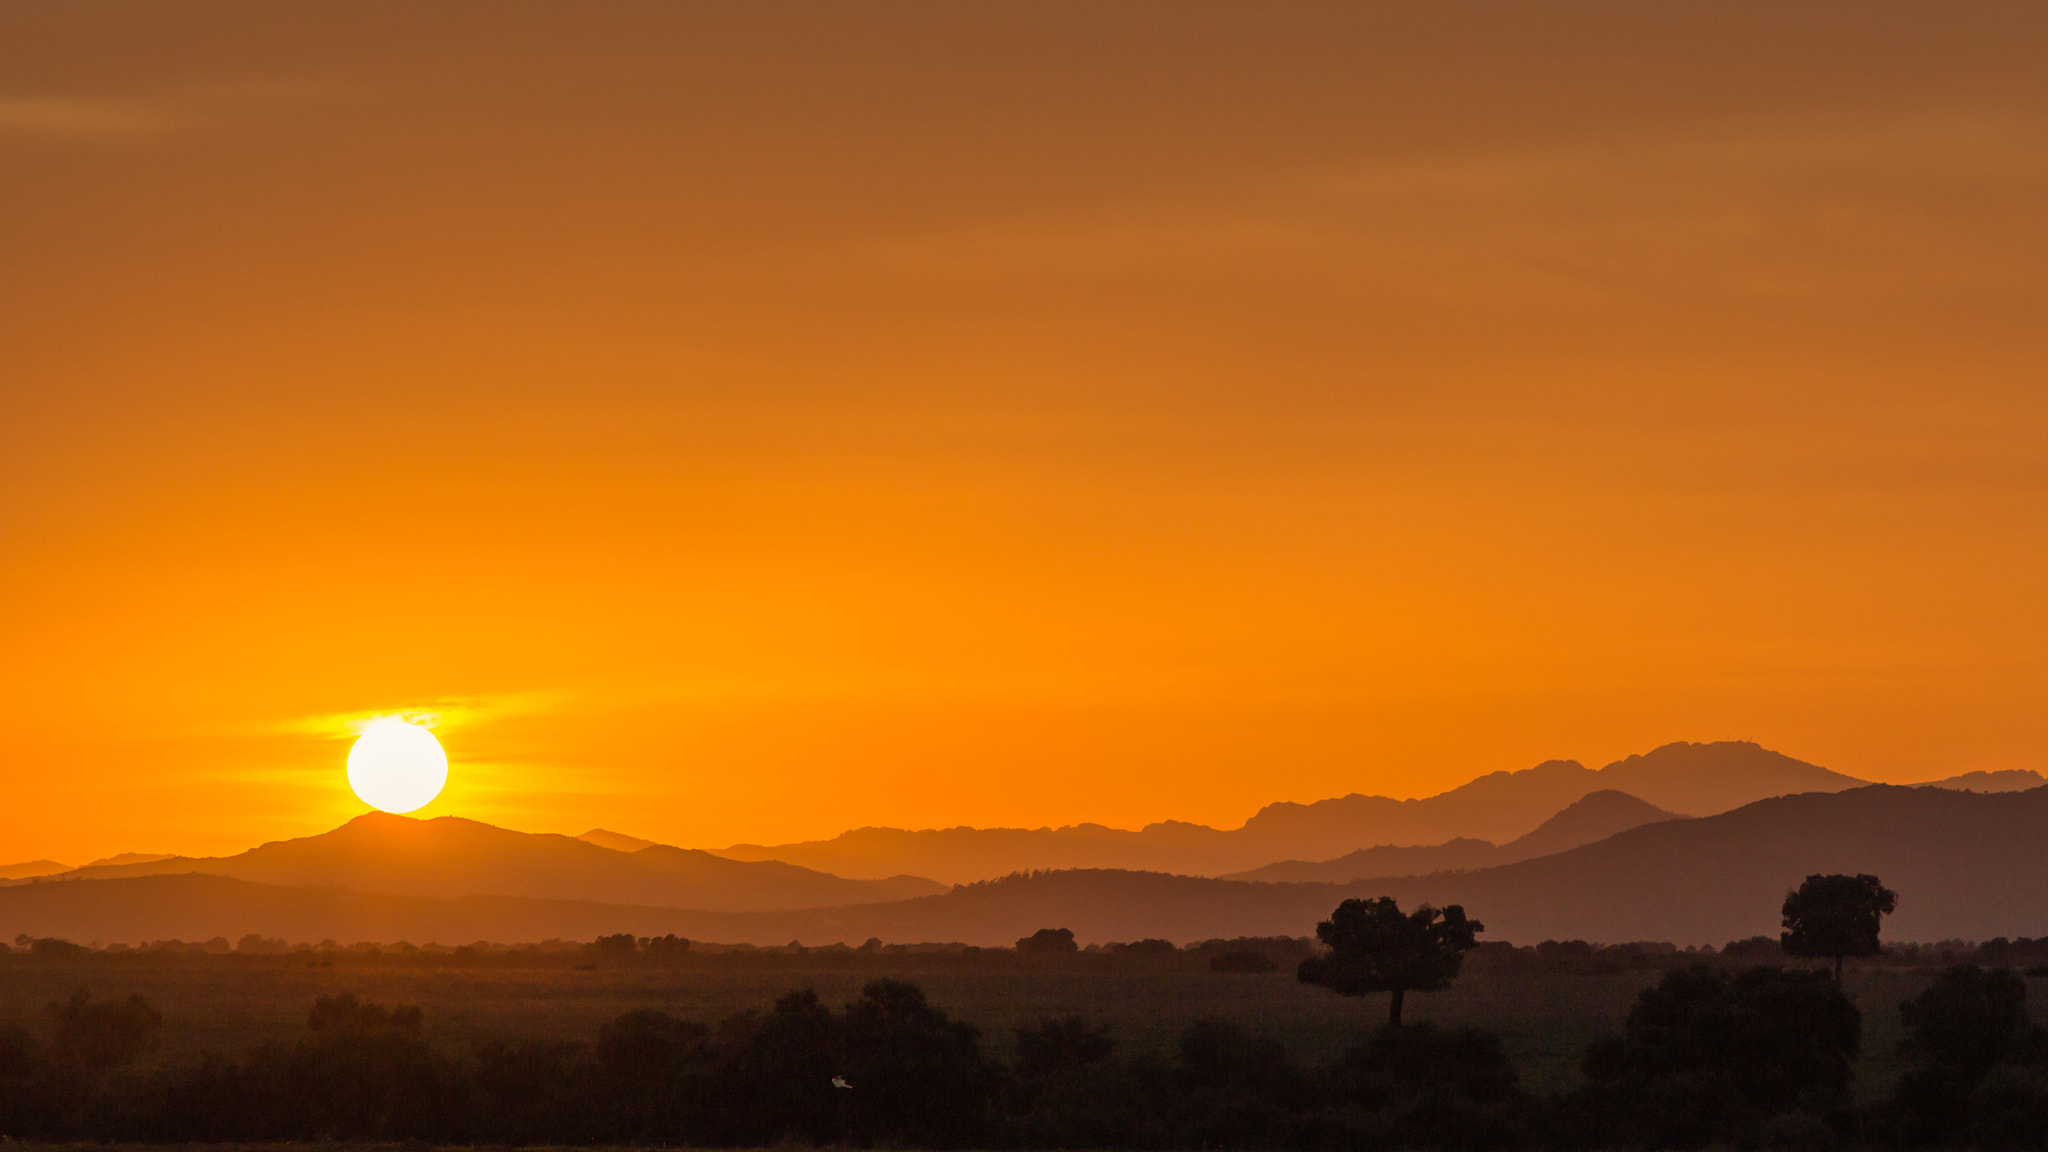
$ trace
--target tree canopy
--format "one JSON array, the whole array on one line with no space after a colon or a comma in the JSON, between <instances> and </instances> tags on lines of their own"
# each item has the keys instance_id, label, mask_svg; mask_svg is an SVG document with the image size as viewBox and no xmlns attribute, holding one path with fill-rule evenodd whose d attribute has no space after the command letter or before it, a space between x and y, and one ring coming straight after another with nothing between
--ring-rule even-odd
<instances>
[{"instance_id":1,"label":"tree canopy","mask_svg":"<svg viewBox=\"0 0 2048 1152\"><path fill-rule=\"evenodd\" d=\"M1667 972L1658 984L1641 992L1622 1033L1594 1042L1585 1057L1589 1105L1614 1123L1622 1146L1683 1147L1734 1141L1768 1117L1801 1106L1824 1110L1843 1100L1861 1044L1861 1016L1836 982L1820 971L1759 967L1736 973L1699 966Z\"/></svg>"},{"instance_id":2,"label":"tree canopy","mask_svg":"<svg viewBox=\"0 0 2048 1152\"><path fill-rule=\"evenodd\" d=\"M59 1060L95 1076L128 1063L140 1055L156 1050L162 1027L162 1015L140 995L131 995L124 1000L93 1001L88 990L78 989L63 1003L49 1005L48 1012L54 1024L52 1048Z\"/></svg>"},{"instance_id":3,"label":"tree canopy","mask_svg":"<svg viewBox=\"0 0 2048 1152\"><path fill-rule=\"evenodd\" d=\"M1833 958L1836 978L1840 977L1845 956L1874 956L1880 951L1879 934L1882 917L1895 911L1897 896L1872 875L1809 875L1797 891L1788 892L1783 905L1781 946L1791 956Z\"/></svg>"},{"instance_id":4,"label":"tree canopy","mask_svg":"<svg viewBox=\"0 0 2048 1152\"><path fill-rule=\"evenodd\" d=\"M1016 943L1018 952L1037 953L1066 953L1079 951L1079 947L1071 930L1064 928L1041 928L1029 937L1020 938Z\"/></svg>"},{"instance_id":5,"label":"tree canopy","mask_svg":"<svg viewBox=\"0 0 2048 1152\"><path fill-rule=\"evenodd\" d=\"M1461 905L1449 905L1441 909L1426 905L1404 914L1392 897L1384 896L1370 900L1346 899L1328 919L1318 924L1317 936L1329 952L1303 960L1296 973L1302 983L1318 985L1350 997L1385 991L1390 993L1389 1024L1399 1026L1406 991L1432 991L1446 986L1459 972L1464 952L1476 946L1476 934L1484 930L1483 924L1467 918Z\"/></svg>"}]
</instances>

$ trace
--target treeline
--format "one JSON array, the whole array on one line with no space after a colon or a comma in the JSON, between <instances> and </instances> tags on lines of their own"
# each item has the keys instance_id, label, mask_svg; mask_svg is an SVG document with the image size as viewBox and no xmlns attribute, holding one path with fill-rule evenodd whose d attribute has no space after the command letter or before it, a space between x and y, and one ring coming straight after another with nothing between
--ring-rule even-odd
<instances>
[{"instance_id":1,"label":"treeline","mask_svg":"<svg viewBox=\"0 0 2048 1152\"><path fill-rule=\"evenodd\" d=\"M233 943L219 937L203 942L168 940L91 947L59 938L18 936L12 946L0 942L0 965L12 962L121 965L213 962L300 963L331 968L335 963L508 966L570 966L586 964L659 966L686 963L713 966L842 964L854 968L882 960L874 967L1040 965L1067 957L1084 966L1129 962L1182 960L1198 965L1229 957L1225 970L1243 970L1247 954L1263 958L1256 971L1290 970L1319 947L1308 937L1241 937L1180 944L1158 938L1075 946L1071 931L1060 929L1040 932L1067 946L984 947L957 943L887 943L873 938L856 947L844 944L763 946L707 943L676 936L642 937L620 932L584 942L553 940L516 946L482 942L458 946L362 942L349 945L292 943L251 934Z\"/></svg>"},{"instance_id":2,"label":"treeline","mask_svg":"<svg viewBox=\"0 0 2048 1152\"><path fill-rule=\"evenodd\" d=\"M395 942L295 944L251 934L232 942L223 937L197 942L166 940L92 947L59 938L18 936L12 946L0 941L0 965L14 960L111 965L260 958L330 966L335 963L515 966L536 964L570 966L595 960L609 963L740 965L751 963L842 962L854 967L878 957L940 966L999 966L1026 955L1036 964L1066 954L1079 964L1101 964L1109 958L1168 960L1177 956L1223 971L1290 971L1319 947L1313 937L1244 937L1177 944L1157 939L1100 943L1063 949L1034 946L991 948L954 943L886 944L876 938L861 945L734 945L620 933L590 941L555 940L515 945L481 942L457 946ZM1665 970L1694 965L1749 966L1784 955L1779 937L1757 936L1724 944L1680 947L1666 942L1589 943L1583 940L1550 940L1519 946L1503 941L1479 942L1468 956L1477 971L1530 973L1608 973L1637 970ZM2048 975L2048 937L2000 939L1887 944L1865 964L1917 968L1940 968L1961 964L2022 967L2031 975ZM1252 953L1271 964L1244 958Z\"/></svg>"},{"instance_id":3,"label":"treeline","mask_svg":"<svg viewBox=\"0 0 2048 1152\"><path fill-rule=\"evenodd\" d=\"M1590 1046L1582 1089L1542 1099L1523 1091L1497 1037L1479 1030L1387 1025L1326 1066L1294 1062L1279 1042L1219 1020L1195 1020L1169 1053L1124 1055L1108 1027L1079 1018L1047 1019L1016 1029L1014 1061L991 1060L978 1031L928 1003L915 984L879 979L837 1010L806 990L712 1024L643 1009L618 1016L588 1041L490 1041L455 1059L424 1039L422 1011L337 996L316 1000L296 1041L144 1072L133 1064L155 1046L163 1020L141 997L99 1001L82 991L50 1007L45 1039L17 1026L0 1030L0 1136L32 1140L177 1141L417 1140L453 1144L844 1145L922 1147L1477 1149L1830 1145L2032 1147L2048 1142L2048 1034L2027 1019L2025 982L2008 970L1953 967L1903 1009L1907 1070L1891 1098L1857 1109L1847 1095L1863 1027L1857 1010L1825 970L1676 968L1642 994L1621 1031Z\"/></svg>"}]
</instances>

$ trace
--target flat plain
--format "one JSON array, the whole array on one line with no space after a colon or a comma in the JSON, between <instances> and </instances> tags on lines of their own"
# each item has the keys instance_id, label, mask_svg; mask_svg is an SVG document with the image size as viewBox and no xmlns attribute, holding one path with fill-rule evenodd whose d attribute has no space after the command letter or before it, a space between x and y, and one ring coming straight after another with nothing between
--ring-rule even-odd
<instances>
[{"instance_id":1,"label":"flat plain","mask_svg":"<svg viewBox=\"0 0 2048 1152\"><path fill-rule=\"evenodd\" d=\"M813 987L830 1004L852 1000L867 981L886 977L917 983L933 1004L981 1029L989 1054L1008 1061L1016 1026L1070 1014L1108 1023L1125 1055L1168 1050L1193 1020L1215 1016L1282 1041L1291 1058L1310 1064L1325 1062L1358 1041L1384 1017L1385 997L1349 999L1298 983L1290 972L1218 974L1192 955L1145 957L1092 954L1040 957L991 950L977 954L750 953L600 961L570 953L485 957L464 963L447 957L343 954L335 957L100 955L66 962L0 956L0 1021L41 1027L44 1006L82 986L98 997L143 994L166 1020L158 1061L179 1062L208 1051L236 1056L264 1043L292 1041L302 1031L307 1007L318 997L348 992L372 1001L420 1005L431 1041L455 1056L490 1038L593 1038L605 1022L633 1008L652 1008L709 1024L737 1012L768 1009L784 993ZM1659 969L1512 971L1475 962L1448 991L1410 996L1407 1019L1483 1028L1500 1034L1526 1089L1539 1093L1568 1090L1578 1082L1580 1057L1593 1037L1622 1024L1638 992L1659 979ZM1871 967L1851 970L1847 985L1865 1020L1857 1096L1886 1092L1897 1073L1898 1003L1924 988L1934 969ZM2032 979L2034 1015L2041 1016L2041 981Z\"/></svg>"}]
</instances>

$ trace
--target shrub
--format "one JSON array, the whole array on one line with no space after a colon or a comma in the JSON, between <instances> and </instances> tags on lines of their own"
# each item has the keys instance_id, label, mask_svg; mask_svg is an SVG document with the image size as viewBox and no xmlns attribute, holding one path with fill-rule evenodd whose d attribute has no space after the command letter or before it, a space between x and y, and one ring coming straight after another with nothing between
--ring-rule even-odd
<instances>
[{"instance_id":1,"label":"shrub","mask_svg":"<svg viewBox=\"0 0 2048 1152\"><path fill-rule=\"evenodd\" d=\"M1754 1134L1765 1119L1797 1109L1820 1114L1842 1101L1860 1045L1860 1016L1828 972L1762 967L1735 974L1703 966L1671 971L1639 996L1621 1035L1597 1040L1585 1057L1589 1114L1607 1117L1624 1141L1684 1146Z\"/></svg>"},{"instance_id":2,"label":"shrub","mask_svg":"<svg viewBox=\"0 0 2048 1152\"><path fill-rule=\"evenodd\" d=\"M1016 951L1028 953L1070 953L1079 951L1073 932L1068 929L1041 928L1030 936L1019 939L1016 943Z\"/></svg>"}]
</instances>

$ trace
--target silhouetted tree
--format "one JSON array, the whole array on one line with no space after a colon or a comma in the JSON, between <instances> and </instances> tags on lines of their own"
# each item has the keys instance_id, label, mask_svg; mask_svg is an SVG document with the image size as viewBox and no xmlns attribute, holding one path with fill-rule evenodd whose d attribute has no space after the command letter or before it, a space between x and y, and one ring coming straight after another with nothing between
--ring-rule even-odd
<instances>
[{"instance_id":1,"label":"silhouetted tree","mask_svg":"<svg viewBox=\"0 0 2048 1152\"><path fill-rule=\"evenodd\" d=\"M1272 1148L1285 1146L1290 1112L1301 1104L1306 1086L1299 1069L1287 1060L1282 1045L1272 1038L1248 1036L1234 1023L1219 1018L1200 1019L1181 1036L1174 1078L1183 1146L1201 1148Z\"/></svg>"},{"instance_id":2,"label":"silhouetted tree","mask_svg":"<svg viewBox=\"0 0 2048 1152\"><path fill-rule=\"evenodd\" d=\"M91 955L91 948L58 938L28 938L24 936L17 936L16 945L26 948L37 959L74 960Z\"/></svg>"},{"instance_id":3,"label":"silhouetted tree","mask_svg":"<svg viewBox=\"0 0 2048 1152\"><path fill-rule=\"evenodd\" d=\"M345 994L319 998L308 1012L308 1034L288 1052L264 1058L281 1062L283 1121L289 1135L333 1139L422 1139L453 1136L449 1117L462 1114L458 1104L464 1088L459 1067L434 1052L422 1035L423 1015L417 1006L386 1007Z\"/></svg>"},{"instance_id":4,"label":"silhouetted tree","mask_svg":"<svg viewBox=\"0 0 2048 1152\"><path fill-rule=\"evenodd\" d=\"M1390 994L1389 1025L1400 1026L1406 991L1432 991L1446 986L1459 972L1464 952L1476 946L1475 934L1485 930L1482 923L1467 918L1461 906L1422 906L1404 915L1392 897L1383 896L1372 900L1346 899L1329 919L1318 924L1317 936L1329 952L1303 960L1297 970L1298 980L1353 997L1386 990Z\"/></svg>"},{"instance_id":5,"label":"silhouetted tree","mask_svg":"<svg viewBox=\"0 0 2048 1152\"><path fill-rule=\"evenodd\" d=\"M38 1071L43 1063L42 1055L30 1034L17 1024L0 1027L0 1080L27 1079Z\"/></svg>"},{"instance_id":6,"label":"silhouetted tree","mask_svg":"<svg viewBox=\"0 0 2048 1152\"><path fill-rule=\"evenodd\" d=\"M0 1139L19 1139L30 1134L31 1084L43 1072L46 1061L42 1051L27 1030L17 1025L0 1026Z\"/></svg>"},{"instance_id":7,"label":"silhouetted tree","mask_svg":"<svg viewBox=\"0 0 2048 1152\"><path fill-rule=\"evenodd\" d=\"M995 1070L981 1054L978 1030L930 1005L917 985L885 978L865 984L860 998L847 1006L842 1021L843 1078L852 1088L839 1091L850 1136L861 1142L907 1141L924 1147L973 1147L979 1143L981 1127L996 1084Z\"/></svg>"},{"instance_id":8,"label":"silhouetted tree","mask_svg":"<svg viewBox=\"0 0 2048 1152\"><path fill-rule=\"evenodd\" d=\"M1949 968L1926 991L1899 1006L1906 1031L1899 1052L1912 1062L1894 1091L1891 1106L1905 1143L1984 1147L2041 1144L2042 1126L2048 1123L2048 1096L2044 1096L2038 1068L2048 1062L2048 1034L2028 1018L2025 982L2010 970L1961 966Z\"/></svg>"},{"instance_id":9,"label":"silhouetted tree","mask_svg":"<svg viewBox=\"0 0 2048 1152\"><path fill-rule=\"evenodd\" d=\"M353 1029L367 1031L390 1029L417 1034L423 1022L423 1011L415 1005L400 1005L392 1009L377 1003L359 1001L353 993L342 993L334 996L318 998L307 1012L308 1029L316 1033L329 1030Z\"/></svg>"},{"instance_id":10,"label":"silhouetted tree","mask_svg":"<svg viewBox=\"0 0 2048 1152\"><path fill-rule=\"evenodd\" d=\"M1382 1027L1368 1043L1346 1053L1330 1071L1345 1098L1375 1110L1415 1097L1436 1093L1479 1102L1504 1099L1515 1090L1517 1076L1496 1035L1468 1028L1439 1029L1427 1021L1410 1027Z\"/></svg>"},{"instance_id":11,"label":"silhouetted tree","mask_svg":"<svg viewBox=\"0 0 2048 1152\"><path fill-rule=\"evenodd\" d=\"M632 956L638 951L638 940L632 933L619 933L599 937L590 945L585 946L584 951L603 956Z\"/></svg>"},{"instance_id":12,"label":"silhouetted tree","mask_svg":"<svg viewBox=\"0 0 2048 1152\"><path fill-rule=\"evenodd\" d=\"M1668 972L1657 986L1642 991L1621 1036L1602 1039L1588 1049L1584 1066L1598 1114L1636 1130L1624 1134L1624 1141L1681 1146L1732 1138L1769 1117L1799 1106L1821 1111L1843 1098L1860 1048L1860 1015L1827 973L1764 967L1737 973L1697 966Z\"/></svg>"},{"instance_id":13,"label":"silhouetted tree","mask_svg":"<svg viewBox=\"0 0 2048 1152\"><path fill-rule=\"evenodd\" d=\"M839 1103L832 1078L846 1071L838 1022L812 989L783 995L766 1016L739 1016L721 1025L721 1039L736 1052L726 1071L724 1094L733 1107L720 1141L722 1146L764 1146L797 1139L819 1144L840 1139Z\"/></svg>"},{"instance_id":14,"label":"silhouetted tree","mask_svg":"<svg viewBox=\"0 0 2048 1152\"><path fill-rule=\"evenodd\" d=\"M1382 1026L1367 1043L1352 1049L1322 1072L1325 1097L1349 1116L1368 1118L1359 1132L1369 1144L1387 1148L1460 1149L1512 1147L1529 1143L1531 1101L1516 1089L1517 1074L1496 1035L1468 1028L1440 1029L1427 1022L1402 1027ZM1339 1135L1339 1146L1356 1147L1361 1141Z\"/></svg>"},{"instance_id":15,"label":"silhouetted tree","mask_svg":"<svg viewBox=\"0 0 2048 1152\"><path fill-rule=\"evenodd\" d=\"M1045 953L1069 953L1079 951L1072 930L1064 928L1056 929L1042 928L1029 937L1021 938L1015 943L1018 952Z\"/></svg>"},{"instance_id":16,"label":"silhouetted tree","mask_svg":"<svg viewBox=\"0 0 2048 1152\"><path fill-rule=\"evenodd\" d=\"M1917 997L1899 1006L1906 1033L1900 1045L1901 1055L1948 1070L1973 1083L1998 1063L2014 1062L2042 1051L2043 1031L2031 1022L2026 1009L2027 986L2012 970L1959 966L1950 968Z\"/></svg>"},{"instance_id":17,"label":"silhouetted tree","mask_svg":"<svg viewBox=\"0 0 2048 1152\"><path fill-rule=\"evenodd\" d=\"M1894 912L1897 896L1871 875L1809 875L1797 891L1788 892L1782 908L1782 947L1788 955L1833 959L1835 979L1840 980L1845 956L1874 956L1880 951L1879 934L1882 917Z\"/></svg>"},{"instance_id":18,"label":"silhouetted tree","mask_svg":"<svg viewBox=\"0 0 2048 1152\"><path fill-rule=\"evenodd\" d=\"M1103 1147L1125 1139L1139 1126L1132 1115L1143 1107L1121 1065L1112 1058L1116 1045L1106 1025L1092 1023L1076 1015L1059 1019L1042 1018L1037 1025L1016 1027L1017 1058L1007 1087L1006 1112L1018 1119L1009 1139L998 1142L998 1146L1065 1148Z\"/></svg>"},{"instance_id":19,"label":"silhouetted tree","mask_svg":"<svg viewBox=\"0 0 2048 1152\"><path fill-rule=\"evenodd\" d=\"M705 1058L711 1031L702 1024L676 1019L657 1009L639 1009L624 1014L601 1027L595 1053L600 1066L620 1084L644 1092L669 1083L689 1064Z\"/></svg>"},{"instance_id":20,"label":"silhouetted tree","mask_svg":"<svg viewBox=\"0 0 2048 1152\"><path fill-rule=\"evenodd\" d=\"M589 1045L574 1041L534 1040L516 1044L494 1039L479 1046L475 1052L474 1072L481 1110L479 1135L488 1142L509 1145L570 1144L598 1138L623 1139L620 1128L614 1123L619 1103L613 1081L602 1077Z\"/></svg>"},{"instance_id":21,"label":"silhouetted tree","mask_svg":"<svg viewBox=\"0 0 2048 1152\"><path fill-rule=\"evenodd\" d=\"M79 988L65 1003L52 1003L47 1010L54 1023L52 1054L58 1064L92 1077L128 1063L137 1056L156 1050L163 1019L144 997L134 993L124 1000L92 1002L89 991Z\"/></svg>"},{"instance_id":22,"label":"silhouetted tree","mask_svg":"<svg viewBox=\"0 0 2048 1152\"><path fill-rule=\"evenodd\" d=\"M666 936L646 938L641 942L646 951L651 955L673 957L687 954L691 946L691 940L672 934Z\"/></svg>"},{"instance_id":23,"label":"silhouetted tree","mask_svg":"<svg viewBox=\"0 0 2048 1152\"><path fill-rule=\"evenodd\" d=\"M1042 1018L1037 1027L1022 1026L1015 1029L1017 1051L1016 1076L1028 1080L1043 1079L1095 1064L1108 1058L1115 1047L1106 1025L1095 1025L1078 1016L1069 1016L1062 1019Z\"/></svg>"},{"instance_id":24,"label":"silhouetted tree","mask_svg":"<svg viewBox=\"0 0 2048 1152\"><path fill-rule=\"evenodd\" d=\"M613 1106L613 1132L633 1142L662 1142L676 1138L689 1123L681 1108L690 1093L684 1090L692 1078L709 1076L715 1061L710 1028L698 1023L680 1020L654 1008L627 1012L601 1028L594 1055L606 1075L606 1100Z\"/></svg>"}]
</instances>

